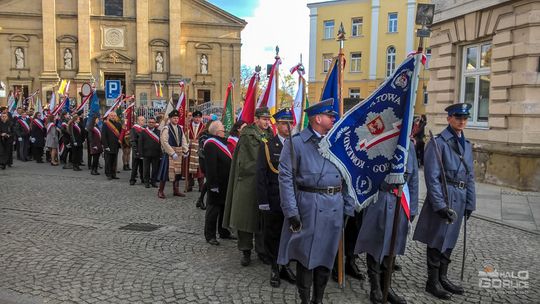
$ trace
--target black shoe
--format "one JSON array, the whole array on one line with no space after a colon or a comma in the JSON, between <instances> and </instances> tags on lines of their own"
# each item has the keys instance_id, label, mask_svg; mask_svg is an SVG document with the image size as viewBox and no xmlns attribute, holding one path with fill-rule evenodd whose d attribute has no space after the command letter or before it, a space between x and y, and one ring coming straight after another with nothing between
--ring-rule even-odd
<instances>
[{"instance_id":1,"label":"black shoe","mask_svg":"<svg viewBox=\"0 0 540 304\"><path fill-rule=\"evenodd\" d=\"M231 234L227 235L223 235L225 236L220 235L220 239L236 240L237 240L237 237Z\"/></svg>"},{"instance_id":2,"label":"black shoe","mask_svg":"<svg viewBox=\"0 0 540 304\"><path fill-rule=\"evenodd\" d=\"M201 201L202 201L200 197L198 200L197 198L196 207L197 208L201 208L202 204Z\"/></svg>"},{"instance_id":3,"label":"black shoe","mask_svg":"<svg viewBox=\"0 0 540 304\"><path fill-rule=\"evenodd\" d=\"M296 276L293 272L288 265L284 265L286 266L281 266L280 274L280 278L290 283L291 284L296 284Z\"/></svg>"},{"instance_id":4,"label":"black shoe","mask_svg":"<svg viewBox=\"0 0 540 304\"><path fill-rule=\"evenodd\" d=\"M91 173L91 175L99 175L99 174L96 170L92 170Z\"/></svg>"},{"instance_id":5,"label":"black shoe","mask_svg":"<svg viewBox=\"0 0 540 304\"><path fill-rule=\"evenodd\" d=\"M35 162L40 163L44 163L44 161L42 160L38 160Z\"/></svg>"},{"instance_id":6,"label":"black shoe","mask_svg":"<svg viewBox=\"0 0 540 304\"><path fill-rule=\"evenodd\" d=\"M114 178L112 176L108 176L107 179L107 180L111 180Z\"/></svg>"},{"instance_id":7,"label":"black shoe","mask_svg":"<svg viewBox=\"0 0 540 304\"><path fill-rule=\"evenodd\" d=\"M243 267L250 265L251 261L251 251L249 250L245 250L242 252L243 254L240 262Z\"/></svg>"},{"instance_id":8,"label":"black shoe","mask_svg":"<svg viewBox=\"0 0 540 304\"><path fill-rule=\"evenodd\" d=\"M114 175L113 174L112 179L119 179L119 177L118 177Z\"/></svg>"},{"instance_id":9,"label":"black shoe","mask_svg":"<svg viewBox=\"0 0 540 304\"><path fill-rule=\"evenodd\" d=\"M279 267L276 263L275 265L272 265L271 270L270 285L275 288L278 288L280 285L280 276Z\"/></svg>"},{"instance_id":10,"label":"black shoe","mask_svg":"<svg viewBox=\"0 0 540 304\"><path fill-rule=\"evenodd\" d=\"M135 185L136 181L134 180L130 180L129 184L131 185Z\"/></svg>"},{"instance_id":11,"label":"black shoe","mask_svg":"<svg viewBox=\"0 0 540 304\"><path fill-rule=\"evenodd\" d=\"M69 164L65 164L63 167L63 169L73 169L73 168L72 164L68 163Z\"/></svg>"},{"instance_id":12,"label":"black shoe","mask_svg":"<svg viewBox=\"0 0 540 304\"><path fill-rule=\"evenodd\" d=\"M272 260L266 255L264 254L258 253L258 259L262 261L260 262L264 262L262 263L266 265L270 265L272 264Z\"/></svg>"},{"instance_id":13,"label":"black shoe","mask_svg":"<svg viewBox=\"0 0 540 304\"><path fill-rule=\"evenodd\" d=\"M208 243L215 246L220 245L220 243L215 239L211 239L207 241Z\"/></svg>"},{"instance_id":14,"label":"black shoe","mask_svg":"<svg viewBox=\"0 0 540 304\"><path fill-rule=\"evenodd\" d=\"M156 188L158 187L156 183L150 183L151 187Z\"/></svg>"},{"instance_id":15,"label":"black shoe","mask_svg":"<svg viewBox=\"0 0 540 304\"><path fill-rule=\"evenodd\" d=\"M463 287L455 284L450 281L447 276L448 266L448 264L446 264L441 261L439 271L439 280L443 288L451 293L460 295L464 294L464 290Z\"/></svg>"},{"instance_id":16,"label":"black shoe","mask_svg":"<svg viewBox=\"0 0 540 304\"><path fill-rule=\"evenodd\" d=\"M146 183L145 186L145 188L150 188L150 184L148 183Z\"/></svg>"},{"instance_id":17,"label":"black shoe","mask_svg":"<svg viewBox=\"0 0 540 304\"><path fill-rule=\"evenodd\" d=\"M388 294L387 299L389 303L394 304L407 304L407 301L403 298L399 296L390 288L388 292Z\"/></svg>"},{"instance_id":18,"label":"black shoe","mask_svg":"<svg viewBox=\"0 0 540 304\"><path fill-rule=\"evenodd\" d=\"M382 303L383 299L382 291L380 283L380 274L374 273L368 273L370 285L370 299L371 303L377 304Z\"/></svg>"},{"instance_id":19,"label":"black shoe","mask_svg":"<svg viewBox=\"0 0 540 304\"><path fill-rule=\"evenodd\" d=\"M81 171L83 170L79 167L78 166L74 166L73 169L75 171Z\"/></svg>"},{"instance_id":20,"label":"black shoe","mask_svg":"<svg viewBox=\"0 0 540 304\"><path fill-rule=\"evenodd\" d=\"M356 263L356 258L348 258L346 263L345 266L345 274L350 276L358 280L365 280L365 275L361 273L361 272Z\"/></svg>"},{"instance_id":21,"label":"black shoe","mask_svg":"<svg viewBox=\"0 0 540 304\"><path fill-rule=\"evenodd\" d=\"M440 299L447 300L451 299L451 294L446 291L442 286L439 280L439 268L432 267L428 267L428 279L426 283L425 291Z\"/></svg>"},{"instance_id":22,"label":"black shoe","mask_svg":"<svg viewBox=\"0 0 540 304\"><path fill-rule=\"evenodd\" d=\"M393 270L396 271L401 271L402 269L402 267L398 264L395 262L394 263Z\"/></svg>"}]
</instances>

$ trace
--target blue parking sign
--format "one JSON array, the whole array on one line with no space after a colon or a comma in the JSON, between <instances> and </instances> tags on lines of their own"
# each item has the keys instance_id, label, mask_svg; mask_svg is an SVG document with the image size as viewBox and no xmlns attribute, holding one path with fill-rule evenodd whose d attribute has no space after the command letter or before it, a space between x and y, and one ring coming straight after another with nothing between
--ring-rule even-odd
<instances>
[{"instance_id":1,"label":"blue parking sign","mask_svg":"<svg viewBox=\"0 0 540 304\"><path fill-rule=\"evenodd\" d=\"M121 81L119 80L106 80L105 83L105 91L106 99L115 99L120 95L121 91Z\"/></svg>"}]
</instances>

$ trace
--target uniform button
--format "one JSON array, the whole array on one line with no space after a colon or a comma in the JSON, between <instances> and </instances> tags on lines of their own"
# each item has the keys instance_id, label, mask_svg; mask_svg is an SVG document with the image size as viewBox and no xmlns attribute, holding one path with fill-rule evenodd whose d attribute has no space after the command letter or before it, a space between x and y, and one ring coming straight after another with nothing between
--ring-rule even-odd
<instances>
[{"instance_id":1,"label":"uniform button","mask_svg":"<svg viewBox=\"0 0 540 304\"><path fill-rule=\"evenodd\" d=\"M340 176L337 175L334 177L338 178Z\"/></svg>"}]
</instances>

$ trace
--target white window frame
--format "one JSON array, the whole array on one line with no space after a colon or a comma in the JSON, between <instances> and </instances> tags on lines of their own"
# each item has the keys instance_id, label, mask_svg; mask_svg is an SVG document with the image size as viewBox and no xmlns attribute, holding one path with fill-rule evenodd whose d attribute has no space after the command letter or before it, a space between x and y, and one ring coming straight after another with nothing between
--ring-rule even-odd
<instances>
[{"instance_id":1,"label":"white window frame","mask_svg":"<svg viewBox=\"0 0 540 304\"><path fill-rule=\"evenodd\" d=\"M351 19L352 26L351 27L351 37L358 37L362 36L363 22L363 17L355 17ZM355 22L355 20L360 20L360 22ZM356 30L356 34L355 32Z\"/></svg>"},{"instance_id":2,"label":"white window frame","mask_svg":"<svg viewBox=\"0 0 540 304\"><path fill-rule=\"evenodd\" d=\"M323 23L323 39L333 39L334 37L335 20L324 20ZM332 22L332 24L331 26L327 26L327 22Z\"/></svg>"},{"instance_id":3,"label":"white window frame","mask_svg":"<svg viewBox=\"0 0 540 304\"><path fill-rule=\"evenodd\" d=\"M475 81L474 96L474 100L472 104L472 116L469 118L468 127L485 128L489 128L489 97L488 100L488 121L478 121L478 110L480 98L479 94L480 92L480 76L490 76L490 85L491 83L491 65L488 67L480 67L481 61L481 47L490 43L493 50L493 45L491 41L486 41L480 43L472 44L463 46L462 53L461 78L460 86L460 101L465 102L465 93L466 85L465 81L467 77L474 77ZM472 47L476 47L477 68L472 70L467 70L467 49Z\"/></svg>"},{"instance_id":4,"label":"white window frame","mask_svg":"<svg viewBox=\"0 0 540 304\"><path fill-rule=\"evenodd\" d=\"M355 73L361 72L361 67L362 53L360 52L351 52L350 55L350 72ZM353 58L353 55L359 55L359 57L357 58Z\"/></svg>"},{"instance_id":5,"label":"white window frame","mask_svg":"<svg viewBox=\"0 0 540 304\"><path fill-rule=\"evenodd\" d=\"M349 98L356 98L360 99L361 97L361 89L359 88L349 88ZM355 93L351 92L354 90L358 90L358 92L353 92Z\"/></svg>"},{"instance_id":6,"label":"white window frame","mask_svg":"<svg viewBox=\"0 0 540 304\"><path fill-rule=\"evenodd\" d=\"M323 60L323 70L322 68L323 73L327 73L332 63L333 59L333 58L332 54L323 54L322 58Z\"/></svg>"},{"instance_id":7,"label":"white window frame","mask_svg":"<svg viewBox=\"0 0 540 304\"><path fill-rule=\"evenodd\" d=\"M388 14L388 33L397 33L398 31L398 13L396 12L391 12L389 13ZM394 15L395 15L395 19L390 17Z\"/></svg>"},{"instance_id":8,"label":"white window frame","mask_svg":"<svg viewBox=\"0 0 540 304\"><path fill-rule=\"evenodd\" d=\"M395 47L396 46L390 45L392 46L388 46L386 50L386 77L388 77L392 75L396 68L396 55L397 51ZM390 53L390 49L392 49L395 51L392 53Z\"/></svg>"}]
</instances>

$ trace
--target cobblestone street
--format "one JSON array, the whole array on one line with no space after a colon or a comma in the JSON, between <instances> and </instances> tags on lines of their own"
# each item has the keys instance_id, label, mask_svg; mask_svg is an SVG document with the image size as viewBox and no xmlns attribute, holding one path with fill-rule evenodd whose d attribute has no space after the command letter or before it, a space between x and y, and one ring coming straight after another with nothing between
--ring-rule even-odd
<instances>
[{"instance_id":1,"label":"cobblestone street","mask_svg":"<svg viewBox=\"0 0 540 304\"><path fill-rule=\"evenodd\" d=\"M119 173L120 180L107 181L104 175L91 176L87 170L76 172L42 164L15 162L14 167L0 173L0 303L295 303L296 287L285 282L278 289L269 286L269 267L256 260L248 267L241 267L235 241L221 240L221 246L211 246L205 242L203 234L204 211L194 208L198 192L190 193L185 199L173 198L170 183L166 188L167 200L157 200L156 189L147 189L140 185L129 186L127 172ZM540 299L540 235L472 217L468 227L468 250L465 279L466 295L453 297L452 303L538 303ZM393 287L411 303L434 303L435 299L424 292L426 273L424 245L410 241L405 257L397 259L404 269L394 275ZM367 281L348 280L345 289L341 291L333 281L329 281L325 303L369 303L369 285ZM492 266L500 273L521 273L521 283L527 283L529 288L485 288L479 286L479 272L487 266ZM462 239L454 251L450 272L452 279L458 281L461 265ZM131 223L148 223L161 226L156 230L148 232L118 229ZM528 278L523 277L524 271L528 271Z\"/></svg>"}]
</instances>

